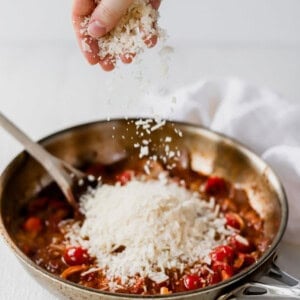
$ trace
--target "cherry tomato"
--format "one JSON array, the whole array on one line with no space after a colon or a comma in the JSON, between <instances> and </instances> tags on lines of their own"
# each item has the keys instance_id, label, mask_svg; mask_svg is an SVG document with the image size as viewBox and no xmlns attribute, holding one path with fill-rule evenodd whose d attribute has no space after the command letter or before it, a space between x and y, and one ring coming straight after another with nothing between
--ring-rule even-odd
<instances>
[{"instance_id":1,"label":"cherry tomato","mask_svg":"<svg viewBox=\"0 0 300 300\"><path fill-rule=\"evenodd\" d=\"M72 266L85 264L89 262L90 261L90 257L86 249L84 249L81 247L70 247L66 249L63 257L65 262L69 265Z\"/></svg>"},{"instance_id":2,"label":"cherry tomato","mask_svg":"<svg viewBox=\"0 0 300 300\"><path fill-rule=\"evenodd\" d=\"M226 245L222 245L213 249L210 255L213 262L225 262L231 264L233 261L235 256L235 252L233 248L230 246Z\"/></svg>"},{"instance_id":3,"label":"cherry tomato","mask_svg":"<svg viewBox=\"0 0 300 300\"><path fill-rule=\"evenodd\" d=\"M184 284L187 290L193 290L201 287L201 284L200 277L195 274L189 274L191 275L186 275L184 278Z\"/></svg>"},{"instance_id":4,"label":"cherry tomato","mask_svg":"<svg viewBox=\"0 0 300 300\"><path fill-rule=\"evenodd\" d=\"M37 233L41 231L43 227L43 225L42 220L38 217L29 217L25 222L23 225L24 230L28 232L35 233Z\"/></svg>"},{"instance_id":5,"label":"cherry tomato","mask_svg":"<svg viewBox=\"0 0 300 300\"><path fill-rule=\"evenodd\" d=\"M125 185L127 183L131 180L133 175L133 171L127 170L125 171L123 171L120 175L119 173L116 177L117 181L121 183L121 185Z\"/></svg>"},{"instance_id":6,"label":"cherry tomato","mask_svg":"<svg viewBox=\"0 0 300 300\"><path fill-rule=\"evenodd\" d=\"M206 194L207 193L211 195L216 195L221 194L227 191L227 187L226 183L224 179L219 177L209 177L207 181L205 187Z\"/></svg>"},{"instance_id":7,"label":"cherry tomato","mask_svg":"<svg viewBox=\"0 0 300 300\"><path fill-rule=\"evenodd\" d=\"M210 285L212 285L217 283L221 281L221 278L219 272L212 272L214 273L210 273L207 278L209 286Z\"/></svg>"}]
</instances>

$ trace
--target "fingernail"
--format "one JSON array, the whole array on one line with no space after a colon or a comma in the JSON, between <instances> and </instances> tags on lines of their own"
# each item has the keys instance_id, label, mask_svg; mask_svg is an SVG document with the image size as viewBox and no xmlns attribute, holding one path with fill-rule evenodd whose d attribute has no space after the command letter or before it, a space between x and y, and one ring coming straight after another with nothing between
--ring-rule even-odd
<instances>
[{"instance_id":1,"label":"fingernail","mask_svg":"<svg viewBox=\"0 0 300 300\"><path fill-rule=\"evenodd\" d=\"M95 20L91 22L88 27L88 34L96 38L101 37L106 34L106 29L99 21Z\"/></svg>"}]
</instances>

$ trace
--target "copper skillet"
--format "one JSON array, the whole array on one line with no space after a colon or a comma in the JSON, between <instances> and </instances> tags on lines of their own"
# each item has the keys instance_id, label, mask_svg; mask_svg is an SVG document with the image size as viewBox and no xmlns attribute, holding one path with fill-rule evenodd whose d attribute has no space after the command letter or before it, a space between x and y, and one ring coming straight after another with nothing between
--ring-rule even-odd
<instances>
[{"instance_id":1,"label":"copper skillet","mask_svg":"<svg viewBox=\"0 0 300 300\"><path fill-rule=\"evenodd\" d=\"M172 136L171 149L180 149L182 153L189 153L192 167L198 171L211 173L222 176L233 182L243 185L248 191L256 210L264 217L266 233L273 241L270 247L257 263L246 270L219 284L199 290L166 296L136 296L112 293L102 292L80 286L64 280L50 274L36 265L21 252L14 242L15 220L20 212L20 207L42 188L52 180L38 163L25 152L20 153L6 168L0 179L0 230L6 241L25 268L38 282L61 298L78 299L109 299L113 300L132 299L216 299L220 300L233 299L258 299L262 298L281 299L300 299L300 286L299 281L283 272L275 265L276 251L284 233L287 224L288 212L287 200L283 189L278 179L269 166L252 152L237 142L225 136L199 126L184 123L172 122L167 122L165 126L151 133L152 144L150 150L158 154L164 152L164 147L161 137ZM54 134L44 139L40 142L50 153L76 166L88 161L93 162L115 154L120 151L125 151L133 159L137 159L138 152L132 145L141 141L142 137L136 135L135 119L103 121L86 124L67 129ZM276 280L277 284L264 283L265 277L268 281ZM175 129L182 130L183 136L179 136Z\"/></svg>"}]
</instances>

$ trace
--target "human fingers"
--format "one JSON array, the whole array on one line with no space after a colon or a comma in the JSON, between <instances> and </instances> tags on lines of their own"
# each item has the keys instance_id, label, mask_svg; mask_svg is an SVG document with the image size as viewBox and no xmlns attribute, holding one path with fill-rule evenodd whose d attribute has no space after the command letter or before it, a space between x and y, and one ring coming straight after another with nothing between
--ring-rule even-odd
<instances>
[{"instance_id":1,"label":"human fingers","mask_svg":"<svg viewBox=\"0 0 300 300\"><path fill-rule=\"evenodd\" d=\"M88 36L86 30L83 29L83 25L87 17L91 15L94 10L96 6L94 0L74 0L73 4L72 13L72 21L77 40L80 48L85 57L89 63L93 65L98 63L100 59L98 55L99 51L99 47L97 41Z\"/></svg>"},{"instance_id":2,"label":"human fingers","mask_svg":"<svg viewBox=\"0 0 300 300\"><path fill-rule=\"evenodd\" d=\"M72 12L72 16L79 17L86 17L92 14L93 10L95 9L96 5L94 0L74 0L73 3Z\"/></svg>"},{"instance_id":3,"label":"human fingers","mask_svg":"<svg viewBox=\"0 0 300 300\"><path fill-rule=\"evenodd\" d=\"M104 58L99 60L99 64L102 68L103 70L108 72L113 70L114 69L116 64L116 60L115 57L109 55Z\"/></svg>"},{"instance_id":4,"label":"human fingers","mask_svg":"<svg viewBox=\"0 0 300 300\"><path fill-rule=\"evenodd\" d=\"M147 47L150 48L154 47L157 43L158 39L157 35L152 34L148 34L145 32L144 32L145 36L144 37L144 42ZM154 9L158 10L159 7L161 3L161 0L150 0L149 2L152 6ZM154 29L155 28L157 27L157 23L155 22L153 25ZM140 30L144 31L144 29L143 28Z\"/></svg>"},{"instance_id":5,"label":"human fingers","mask_svg":"<svg viewBox=\"0 0 300 300\"><path fill-rule=\"evenodd\" d=\"M162 0L151 0L149 1L152 6L154 9L158 9L160 5L161 1Z\"/></svg>"},{"instance_id":6,"label":"human fingers","mask_svg":"<svg viewBox=\"0 0 300 300\"><path fill-rule=\"evenodd\" d=\"M88 32L92 37L97 38L101 37L114 28L122 16L123 16L127 9L134 0L102 0L98 5L92 14L89 26L88 27Z\"/></svg>"},{"instance_id":7,"label":"human fingers","mask_svg":"<svg viewBox=\"0 0 300 300\"><path fill-rule=\"evenodd\" d=\"M150 48L154 47L157 43L158 39L157 35L150 35L146 37L145 36L144 41L145 45L149 48Z\"/></svg>"},{"instance_id":8,"label":"human fingers","mask_svg":"<svg viewBox=\"0 0 300 300\"><path fill-rule=\"evenodd\" d=\"M120 56L121 61L125 64L129 64L133 61L133 57L134 58L136 54L134 53L125 53L121 55Z\"/></svg>"}]
</instances>

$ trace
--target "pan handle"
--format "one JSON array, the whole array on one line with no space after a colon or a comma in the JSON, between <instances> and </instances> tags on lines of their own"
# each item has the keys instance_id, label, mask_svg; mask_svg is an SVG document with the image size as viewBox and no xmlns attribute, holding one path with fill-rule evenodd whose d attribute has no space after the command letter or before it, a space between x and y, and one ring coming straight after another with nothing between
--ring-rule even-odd
<instances>
[{"instance_id":1,"label":"pan handle","mask_svg":"<svg viewBox=\"0 0 300 300\"><path fill-rule=\"evenodd\" d=\"M268 272L264 275L260 281L255 281L243 284L234 290L226 294L219 297L218 300L223 300L246 299L262 299L266 298L273 299L300 299L300 284L299 280L282 271L277 265L273 262ZM281 284L265 283L264 280L270 281L271 280Z\"/></svg>"}]
</instances>

